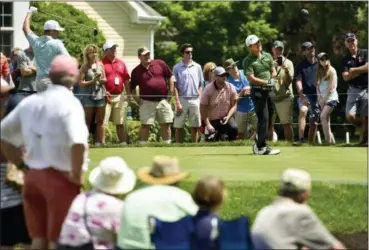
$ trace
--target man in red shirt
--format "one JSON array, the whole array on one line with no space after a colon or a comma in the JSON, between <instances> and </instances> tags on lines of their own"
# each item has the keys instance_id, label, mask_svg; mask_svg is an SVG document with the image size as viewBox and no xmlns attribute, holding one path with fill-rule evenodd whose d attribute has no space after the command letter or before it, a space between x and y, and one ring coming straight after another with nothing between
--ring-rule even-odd
<instances>
[{"instance_id":1,"label":"man in red shirt","mask_svg":"<svg viewBox=\"0 0 369 250\"><path fill-rule=\"evenodd\" d=\"M124 93L124 86L128 84L130 80L130 77L126 66L124 62L116 57L116 50L117 44L108 40L103 46L104 53L105 55L102 61L104 68L107 81L106 80L107 101L104 124L107 125L110 119L116 127L117 134L121 145L126 145L127 138L127 134L124 130L124 125L126 114L127 107L128 105ZM105 143L105 129L103 135L103 143Z\"/></svg>"},{"instance_id":2,"label":"man in red shirt","mask_svg":"<svg viewBox=\"0 0 369 250\"><path fill-rule=\"evenodd\" d=\"M136 96L136 87L139 86L140 100L137 101L140 103L140 108L139 112L141 125L140 136L140 144L145 144L148 138L151 125L153 125L156 118L161 128L161 136L164 142L165 143L170 144L171 140L171 131L170 124L173 122L174 116L171 105L168 101L168 97L172 96L174 91L174 84L172 71L164 61L160 60L150 60L150 51L146 48L140 48L138 51L138 57L140 60L140 64L134 68L131 74L131 82L126 85L127 94L130 95Z\"/></svg>"}]
</instances>

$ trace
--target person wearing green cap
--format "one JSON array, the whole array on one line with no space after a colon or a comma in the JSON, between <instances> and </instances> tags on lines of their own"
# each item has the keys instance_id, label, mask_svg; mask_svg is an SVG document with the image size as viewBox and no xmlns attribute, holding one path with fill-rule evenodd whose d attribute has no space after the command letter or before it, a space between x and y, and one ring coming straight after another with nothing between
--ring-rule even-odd
<instances>
[{"instance_id":1,"label":"person wearing green cap","mask_svg":"<svg viewBox=\"0 0 369 250\"><path fill-rule=\"evenodd\" d=\"M294 67L292 61L291 61L283 56L284 49L284 45L282 41L274 41L272 50L275 67L277 72L279 72L277 79L276 84L273 88L274 94L275 95L273 99L274 103L275 112L272 120L272 125L270 128L270 134L274 134L274 122L277 115L283 127L285 139L289 141L293 142L294 137L293 132L292 122L293 102L294 99L292 86L292 82L294 74Z\"/></svg>"}]
</instances>

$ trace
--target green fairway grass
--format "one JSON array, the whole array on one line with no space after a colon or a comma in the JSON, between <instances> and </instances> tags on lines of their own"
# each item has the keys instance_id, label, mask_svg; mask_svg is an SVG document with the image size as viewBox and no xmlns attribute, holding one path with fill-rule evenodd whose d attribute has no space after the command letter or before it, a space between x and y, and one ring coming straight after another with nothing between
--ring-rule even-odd
<instances>
[{"instance_id":1,"label":"green fairway grass","mask_svg":"<svg viewBox=\"0 0 369 250\"><path fill-rule=\"evenodd\" d=\"M280 147L282 153L277 156L255 156L251 154L251 147L166 147L92 148L90 154L90 170L97 165L99 161L108 156L120 156L124 158L132 169L136 169L143 166L150 166L153 156L160 154L178 157L182 168L191 173L190 178L182 183L181 187L187 191L191 191L196 180L205 175L215 175L224 180L229 192L229 197L227 202L221 210L221 216L228 219L237 217L241 215L248 215L253 220L258 210L272 201L276 193L279 176L285 168L292 167L305 169L310 172L314 181L311 201L308 201L318 215L332 232L366 232L368 219L367 166L367 150L363 148L321 147Z\"/></svg>"}]
</instances>

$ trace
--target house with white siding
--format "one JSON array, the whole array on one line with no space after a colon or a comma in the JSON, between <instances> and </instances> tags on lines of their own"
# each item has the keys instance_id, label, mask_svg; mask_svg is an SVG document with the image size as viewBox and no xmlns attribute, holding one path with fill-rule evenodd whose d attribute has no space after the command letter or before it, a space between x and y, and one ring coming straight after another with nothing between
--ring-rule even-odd
<instances>
[{"instance_id":1,"label":"house with white siding","mask_svg":"<svg viewBox=\"0 0 369 250\"><path fill-rule=\"evenodd\" d=\"M68 1L67 4L71 5L80 10L84 11L89 18L96 21L100 30L103 34L106 40L111 40L115 42L119 45L117 49L118 57L125 61L129 72L139 63L137 56L137 49L143 46L147 47L152 51L151 56L154 57L154 34L156 29L165 18L142 1L105 1ZM0 15L1 23L0 50L7 54L15 47L28 48L28 43L22 31L23 22L29 7L29 2L1 1L1 11Z\"/></svg>"}]
</instances>

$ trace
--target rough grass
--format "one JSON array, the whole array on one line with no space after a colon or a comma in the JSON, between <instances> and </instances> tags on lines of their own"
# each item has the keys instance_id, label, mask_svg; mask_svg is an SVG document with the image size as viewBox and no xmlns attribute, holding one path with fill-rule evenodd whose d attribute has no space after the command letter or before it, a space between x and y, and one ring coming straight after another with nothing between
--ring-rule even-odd
<instances>
[{"instance_id":1,"label":"rough grass","mask_svg":"<svg viewBox=\"0 0 369 250\"><path fill-rule=\"evenodd\" d=\"M314 182L312 196L309 202L318 215L332 232L367 232L368 222L367 161L367 150L363 148L319 147L280 147L282 153L277 156L252 156L250 147L233 146L233 147L154 147L132 148L107 148L91 149L91 157L90 170L97 165L99 161L108 156L120 156L124 158L131 168L135 169L150 164L154 155L162 154L179 157L182 168L191 173L191 177L182 183L181 187L190 192L198 179L205 175L215 175L220 177L225 181L229 195L228 199L220 211L221 218L232 218L247 214L253 220L258 210L271 202L275 196L278 185L278 179L284 168L291 167L306 169L311 173L314 180L320 180ZM86 189L90 188L86 179ZM143 184L138 183L137 188Z\"/></svg>"}]
</instances>

